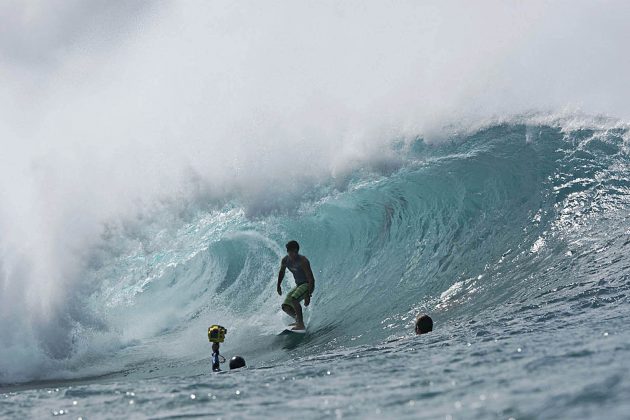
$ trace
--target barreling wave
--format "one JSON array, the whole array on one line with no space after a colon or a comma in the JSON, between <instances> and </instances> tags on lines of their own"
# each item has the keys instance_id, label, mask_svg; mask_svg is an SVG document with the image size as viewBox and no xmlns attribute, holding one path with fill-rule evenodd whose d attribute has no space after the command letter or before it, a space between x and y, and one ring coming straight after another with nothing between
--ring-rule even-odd
<instances>
[{"instance_id":1,"label":"barreling wave","mask_svg":"<svg viewBox=\"0 0 630 420\"><path fill-rule=\"evenodd\" d=\"M4 348L0 369L0 382L110 374L152 374L198 372L209 352L204 330L214 322L229 328L225 346L262 365L287 358L383 340L409 332L412 319L418 311L430 311L443 329L454 328L483 316L491 325L515 316L534 319L555 314L580 313L593 307L617 304L627 288L630 265L621 257L630 243L627 218L630 202L628 127L608 123L575 126L531 120L497 123L439 144L427 144L423 139L392 145L399 159L381 169L358 169L346 179L307 185L299 196L285 197L286 203L252 209L236 199L222 203L200 199L185 205L168 205L126 224L106 227L100 245L91 250L72 304L64 316L70 327L67 336L40 336L29 360L17 358L18 349ZM311 307L305 314L311 335L299 346L286 348L273 335L284 325L274 282L285 242L296 238L313 265L317 285ZM274 202L277 192L270 189L264 200ZM544 314L533 310L545 306Z\"/></svg>"}]
</instances>

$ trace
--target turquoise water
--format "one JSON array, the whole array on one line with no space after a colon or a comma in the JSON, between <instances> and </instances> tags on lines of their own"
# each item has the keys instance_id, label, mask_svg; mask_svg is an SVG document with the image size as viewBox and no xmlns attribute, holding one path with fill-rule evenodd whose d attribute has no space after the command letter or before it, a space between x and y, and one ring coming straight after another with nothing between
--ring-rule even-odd
<instances>
[{"instance_id":1,"label":"turquoise water","mask_svg":"<svg viewBox=\"0 0 630 420\"><path fill-rule=\"evenodd\" d=\"M630 409L628 303L630 267L630 191L628 129L622 125L603 124L563 129L561 124L497 124L432 145L422 140L392 145L396 158L386 165L361 167L345 177L314 182L279 198L272 185L268 195L253 201L197 199L167 203L126 223L106 227L101 241L87 252L79 286L69 291L71 303L55 322L65 334L42 335L26 363L6 345L0 371L0 417L43 417L54 415L88 418L202 417L241 418L271 416L393 418L626 418ZM309 330L304 338L276 337L287 322L278 307L282 299L275 293L275 278L285 242L298 239L315 272L316 290L305 316ZM223 356L242 355L249 365L245 370L211 374L206 328L217 322L229 330L221 349ZM413 319L424 311L435 319L434 333L413 336Z\"/></svg>"}]
</instances>

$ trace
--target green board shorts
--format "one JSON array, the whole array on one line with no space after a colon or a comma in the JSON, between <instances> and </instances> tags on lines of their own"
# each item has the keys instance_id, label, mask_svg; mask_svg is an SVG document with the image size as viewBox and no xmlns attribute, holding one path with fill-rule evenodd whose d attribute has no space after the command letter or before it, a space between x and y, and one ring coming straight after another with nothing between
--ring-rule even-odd
<instances>
[{"instance_id":1,"label":"green board shorts","mask_svg":"<svg viewBox=\"0 0 630 420\"><path fill-rule=\"evenodd\" d=\"M286 297L283 304L287 305L292 306L292 302L294 299L299 302L303 300L307 296L308 292L308 283L304 283L297 286L292 289L289 292Z\"/></svg>"}]
</instances>

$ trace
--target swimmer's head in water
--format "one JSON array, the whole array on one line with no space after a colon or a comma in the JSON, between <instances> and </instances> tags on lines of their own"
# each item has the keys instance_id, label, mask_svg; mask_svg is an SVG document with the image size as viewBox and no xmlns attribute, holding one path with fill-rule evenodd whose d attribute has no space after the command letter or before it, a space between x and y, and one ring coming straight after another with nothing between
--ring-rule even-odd
<instances>
[{"instance_id":1,"label":"swimmer's head in water","mask_svg":"<svg viewBox=\"0 0 630 420\"><path fill-rule=\"evenodd\" d=\"M297 253L299 250L299 245L297 241L293 240L291 241L289 241L286 245L287 252L293 252Z\"/></svg>"},{"instance_id":2,"label":"swimmer's head in water","mask_svg":"<svg viewBox=\"0 0 630 420\"><path fill-rule=\"evenodd\" d=\"M418 335L427 333L432 331L433 327L433 323L432 319L428 315L424 314L417 318L415 326L415 330Z\"/></svg>"},{"instance_id":3,"label":"swimmer's head in water","mask_svg":"<svg viewBox=\"0 0 630 420\"><path fill-rule=\"evenodd\" d=\"M231 370L241 368L246 366L245 359L240 356L235 356L233 357L232 357L229 363L229 366Z\"/></svg>"}]
</instances>

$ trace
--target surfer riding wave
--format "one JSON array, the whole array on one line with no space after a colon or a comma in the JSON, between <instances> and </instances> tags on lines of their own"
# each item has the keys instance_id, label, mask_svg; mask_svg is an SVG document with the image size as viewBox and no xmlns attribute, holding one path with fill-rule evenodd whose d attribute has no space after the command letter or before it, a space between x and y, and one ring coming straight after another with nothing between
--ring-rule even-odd
<instances>
[{"instance_id":1,"label":"surfer riding wave","mask_svg":"<svg viewBox=\"0 0 630 420\"><path fill-rule=\"evenodd\" d=\"M315 280L311 268L309 260L304 256L299 254L299 245L297 241L292 240L286 244L287 254L281 261L281 267L278 275L277 290L278 294L282 295L281 284L284 278L287 267L293 275L296 283L295 287L289 291L281 307L283 311L296 320L292 325L292 330L299 331L305 330L303 318L303 313L300 301L304 300L304 305L308 307L314 288Z\"/></svg>"}]
</instances>

